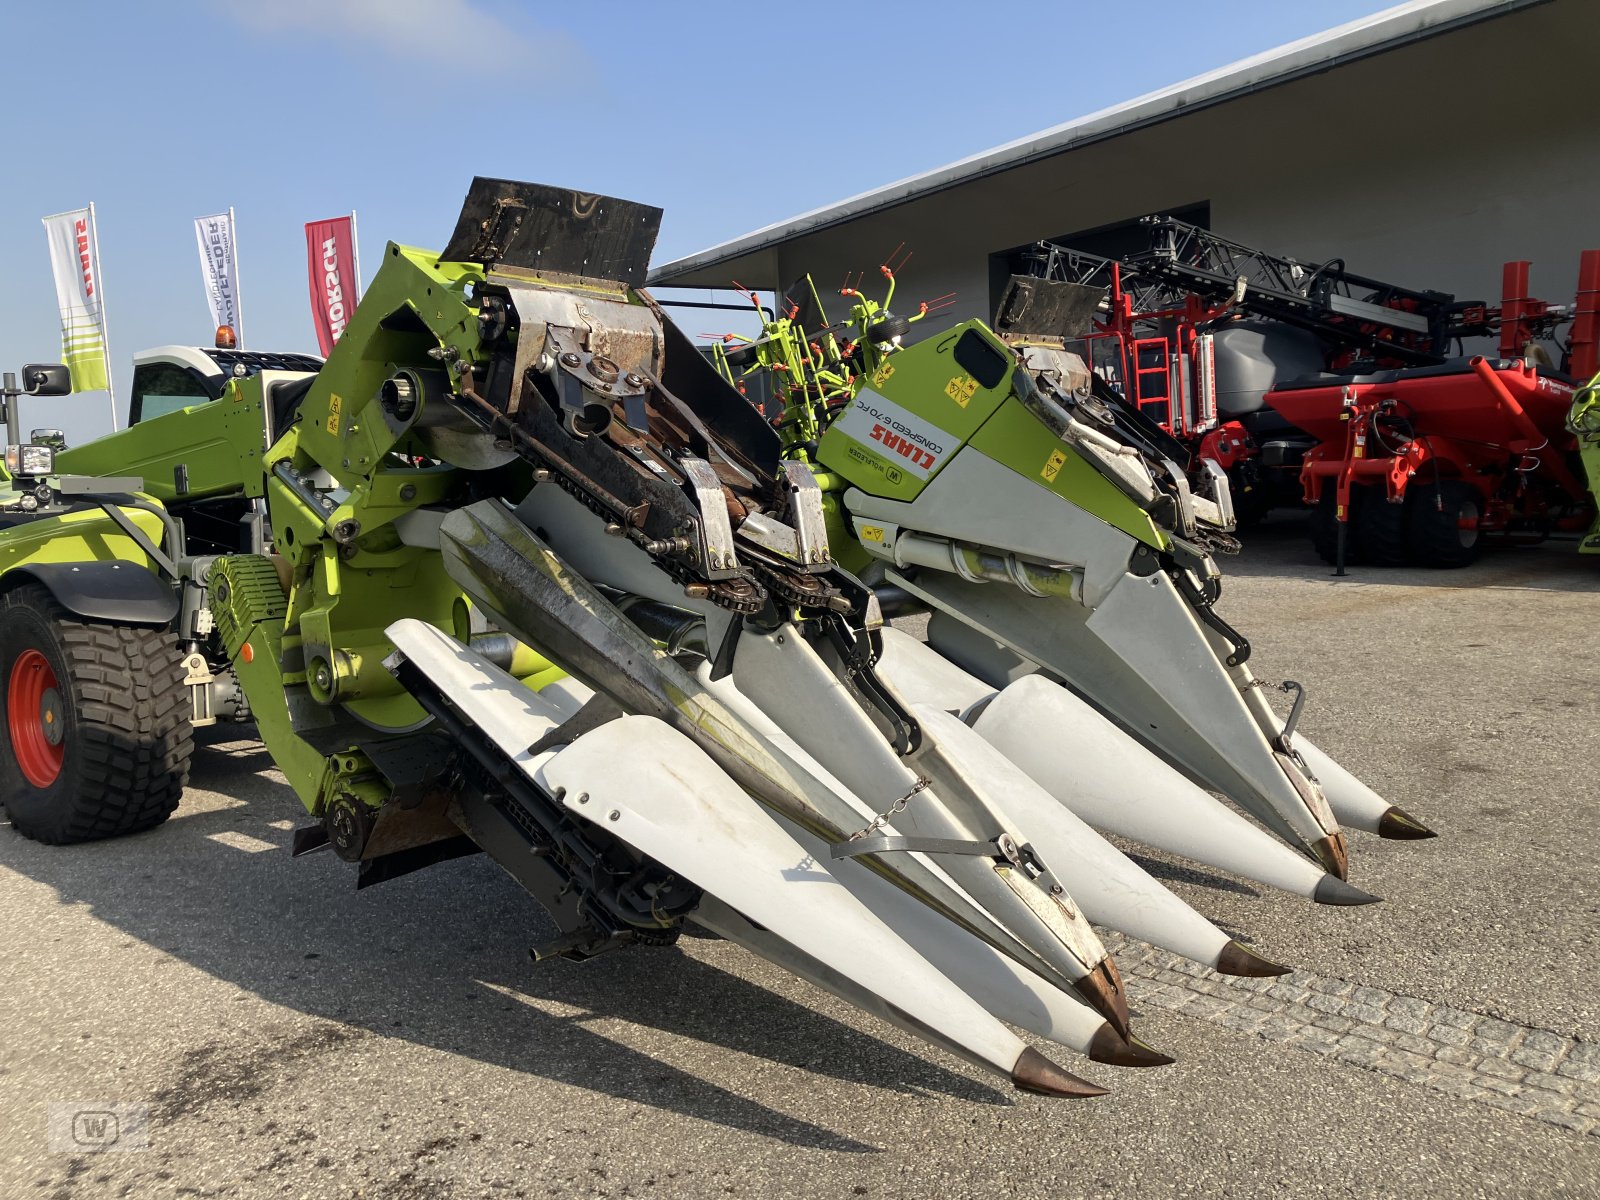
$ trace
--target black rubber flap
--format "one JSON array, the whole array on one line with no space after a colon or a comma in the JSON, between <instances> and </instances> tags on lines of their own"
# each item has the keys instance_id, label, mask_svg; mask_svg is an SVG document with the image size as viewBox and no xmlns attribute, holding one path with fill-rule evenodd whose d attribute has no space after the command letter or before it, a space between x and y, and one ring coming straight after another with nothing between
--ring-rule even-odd
<instances>
[{"instance_id":1,"label":"black rubber flap","mask_svg":"<svg viewBox=\"0 0 1600 1200\"><path fill-rule=\"evenodd\" d=\"M475 177L465 198L456 229L441 256L446 261L474 262L583 276L638 286L644 282L663 212L659 208L595 194L518 181Z\"/></svg>"},{"instance_id":2,"label":"black rubber flap","mask_svg":"<svg viewBox=\"0 0 1600 1200\"><path fill-rule=\"evenodd\" d=\"M770 479L780 470L781 439L754 405L736 391L696 349L694 343L671 320L664 320L665 344L661 382L674 395L682 399L720 441L716 449L696 442L693 448L697 455L712 460L724 456L736 460L759 478Z\"/></svg>"},{"instance_id":3,"label":"black rubber flap","mask_svg":"<svg viewBox=\"0 0 1600 1200\"><path fill-rule=\"evenodd\" d=\"M1011 275L997 309L994 325L996 333L1073 338L1086 336L1093 332L1093 317L1107 294L1105 289L1085 285Z\"/></svg>"}]
</instances>

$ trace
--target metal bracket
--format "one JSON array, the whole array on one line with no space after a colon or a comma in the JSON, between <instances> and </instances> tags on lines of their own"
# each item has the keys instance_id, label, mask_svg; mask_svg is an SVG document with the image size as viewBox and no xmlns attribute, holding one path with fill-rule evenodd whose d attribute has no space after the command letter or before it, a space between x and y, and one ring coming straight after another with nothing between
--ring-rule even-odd
<instances>
[{"instance_id":1,"label":"metal bracket","mask_svg":"<svg viewBox=\"0 0 1600 1200\"><path fill-rule=\"evenodd\" d=\"M217 723L211 700L210 686L214 678L204 655L196 651L186 655L182 662L185 672L184 684L191 690L191 724L198 727Z\"/></svg>"},{"instance_id":2,"label":"metal bracket","mask_svg":"<svg viewBox=\"0 0 1600 1200\"><path fill-rule=\"evenodd\" d=\"M1026 843L1018 845L1009 834L1001 834L996 843L1002 856L1013 866L1024 873L1027 877L1046 889L1052 895L1062 895L1065 891L1063 886L1038 856L1031 845Z\"/></svg>"},{"instance_id":3,"label":"metal bracket","mask_svg":"<svg viewBox=\"0 0 1600 1200\"><path fill-rule=\"evenodd\" d=\"M144 490L146 480L141 476L116 476L106 477L63 475L55 477L51 483L52 489L62 496L89 496L140 492Z\"/></svg>"},{"instance_id":4,"label":"metal bracket","mask_svg":"<svg viewBox=\"0 0 1600 1200\"><path fill-rule=\"evenodd\" d=\"M1180 531L1185 537L1194 538L1196 531L1196 516L1186 473L1180 469L1170 459L1162 458L1161 463L1165 469L1176 493L1176 507Z\"/></svg>"},{"instance_id":5,"label":"metal bracket","mask_svg":"<svg viewBox=\"0 0 1600 1200\"><path fill-rule=\"evenodd\" d=\"M1216 523L1218 527L1228 531L1234 530L1237 523L1235 510L1231 493L1231 484L1226 471L1214 459L1200 458L1199 465L1202 473L1207 479L1210 489L1209 501L1216 507L1219 519Z\"/></svg>"},{"instance_id":6,"label":"metal bracket","mask_svg":"<svg viewBox=\"0 0 1600 1200\"><path fill-rule=\"evenodd\" d=\"M788 495L789 513L797 541L798 558L804 569L811 573L824 572L831 564L831 560L821 491L809 464L787 460L783 465L783 486Z\"/></svg>"},{"instance_id":7,"label":"metal bracket","mask_svg":"<svg viewBox=\"0 0 1600 1200\"><path fill-rule=\"evenodd\" d=\"M118 505L110 501L100 500L98 506L169 578L178 579L177 566L172 559L153 543L145 532L126 515Z\"/></svg>"},{"instance_id":8,"label":"metal bracket","mask_svg":"<svg viewBox=\"0 0 1600 1200\"><path fill-rule=\"evenodd\" d=\"M609 414L611 403L622 402L626 426L638 433L649 432L645 398L649 383L645 376L632 369L626 369L605 355L584 350L574 330L550 324L548 328L548 348L554 359L559 398L563 412L570 418L582 417L597 404Z\"/></svg>"},{"instance_id":9,"label":"metal bracket","mask_svg":"<svg viewBox=\"0 0 1600 1200\"><path fill-rule=\"evenodd\" d=\"M705 577L714 580L728 579L738 575L740 569L734 546L734 539L722 485L709 463L700 458L684 457L677 460L688 481L693 499L699 512L699 545Z\"/></svg>"}]
</instances>

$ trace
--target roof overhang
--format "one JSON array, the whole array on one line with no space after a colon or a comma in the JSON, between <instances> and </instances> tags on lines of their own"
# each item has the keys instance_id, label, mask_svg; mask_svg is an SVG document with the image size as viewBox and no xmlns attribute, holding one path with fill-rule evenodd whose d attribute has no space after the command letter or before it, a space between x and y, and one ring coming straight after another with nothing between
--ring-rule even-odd
<instances>
[{"instance_id":1,"label":"roof overhang","mask_svg":"<svg viewBox=\"0 0 1600 1200\"><path fill-rule=\"evenodd\" d=\"M1546 3L1552 0L1414 0L1221 68L941 167L791 218L652 269L650 283L714 287L727 285L725 265L806 235L1164 121L1169 120L1461 28Z\"/></svg>"}]
</instances>

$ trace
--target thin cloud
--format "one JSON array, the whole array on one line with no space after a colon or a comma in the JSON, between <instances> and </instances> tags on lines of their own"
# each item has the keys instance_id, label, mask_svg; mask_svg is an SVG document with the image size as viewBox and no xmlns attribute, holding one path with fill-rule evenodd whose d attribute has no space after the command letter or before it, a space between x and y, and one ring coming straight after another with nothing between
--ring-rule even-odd
<instances>
[{"instance_id":1,"label":"thin cloud","mask_svg":"<svg viewBox=\"0 0 1600 1200\"><path fill-rule=\"evenodd\" d=\"M496 61L546 65L569 64L580 51L566 35L540 32L535 41L471 0L269 0L213 0L215 7L244 26L269 33L294 32L332 33L355 47L375 47L400 56L438 53L442 47L479 48L491 52Z\"/></svg>"}]
</instances>

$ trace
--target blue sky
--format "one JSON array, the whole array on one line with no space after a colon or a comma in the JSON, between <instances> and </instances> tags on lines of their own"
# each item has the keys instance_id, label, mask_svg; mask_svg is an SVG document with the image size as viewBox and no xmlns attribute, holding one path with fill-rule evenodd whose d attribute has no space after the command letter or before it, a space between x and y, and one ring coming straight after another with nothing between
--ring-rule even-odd
<instances>
[{"instance_id":1,"label":"blue sky","mask_svg":"<svg viewBox=\"0 0 1600 1200\"><path fill-rule=\"evenodd\" d=\"M59 357L59 331L41 216L96 202L115 379L123 406L135 349L211 338L191 219L233 206L238 214L243 318L252 348L314 351L302 224L357 209L364 266L372 270L386 241L442 245L472 174L522 178L622 196L665 208L656 261L681 256L791 215L964 156L1388 7L1379 0L1194 0L868 3L659 0L143 0L11 1L3 10L5 179L0 202L0 368ZM108 430L102 393L25 405L25 425L60 425L74 442Z\"/></svg>"}]
</instances>

